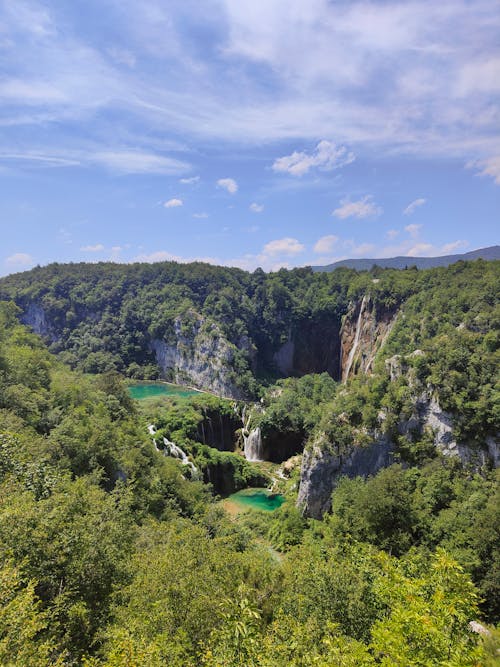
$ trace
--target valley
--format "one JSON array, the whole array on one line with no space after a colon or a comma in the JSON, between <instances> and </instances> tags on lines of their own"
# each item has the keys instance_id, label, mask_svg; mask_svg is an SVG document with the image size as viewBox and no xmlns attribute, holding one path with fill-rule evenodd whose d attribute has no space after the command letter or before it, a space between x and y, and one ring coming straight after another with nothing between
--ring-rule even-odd
<instances>
[{"instance_id":1,"label":"valley","mask_svg":"<svg viewBox=\"0 0 500 667\"><path fill-rule=\"evenodd\" d=\"M390 643L398 636L407 665L422 659L413 641L431 617L433 638L427 645L429 665L442 654L442 641L448 642L457 667L488 657L489 647L467 629L479 618L493 638L498 618L498 492L499 435L498 354L500 262L477 261L433 269L314 272L305 268L269 274L202 265L53 265L0 279L0 529L2 562L10 583L4 594L35 621L24 647L32 664L126 665L126 654L138 665L281 665L291 639L308 657L340 665L379 665ZM421 612L410 627L407 607L398 601L412 594ZM13 637L17 627L10 619L3 631ZM444 619L451 614L455 629L449 634Z\"/></svg>"}]
</instances>

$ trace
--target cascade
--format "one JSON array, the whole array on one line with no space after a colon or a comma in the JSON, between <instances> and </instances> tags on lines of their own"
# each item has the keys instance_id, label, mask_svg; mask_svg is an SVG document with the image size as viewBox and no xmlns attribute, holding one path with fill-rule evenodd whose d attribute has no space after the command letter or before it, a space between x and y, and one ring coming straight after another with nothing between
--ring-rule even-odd
<instances>
[{"instance_id":1,"label":"cascade","mask_svg":"<svg viewBox=\"0 0 500 667\"><path fill-rule=\"evenodd\" d=\"M356 327L354 340L349 354L345 371L343 374L342 381L345 382L347 381L357 349L361 332L361 323L364 312L366 297L367 296L363 296L360 306Z\"/></svg>"},{"instance_id":2,"label":"cascade","mask_svg":"<svg viewBox=\"0 0 500 667\"><path fill-rule=\"evenodd\" d=\"M245 458L249 461L263 461L263 445L260 426L250 431L247 436L243 431L244 445L244 452Z\"/></svg>"},{"instance_id":3,"label":"cascade","mask_svg":"<svg viewBox=\"0 0 500 667\"><path fill-rule=\"evenodd\" d=\"M192 473L197 474L198 470L192 461L190 461L187 454L177 445L163 436L163 441L165 448L163 451L165 454L181 460L182 464L187 466L191 469ZM156 434L157 430L153 424L149 424L147 427L148 433L153 436ZM153 437L153 442L157 451L161 451L158 446L156 439Z\"/></svg>"},{"instance_id":4,"label":"cascade","mask_svg":"<svg viewBox=\"0 0 500 667\"><path fill-rule=\"evenodd\" d=\"M164 436L163 440L165 448L169 455L175 458L180 459L183 465L187 465L193 472L197 472L197 468L189 459L186 453L177 445L171 441L170 441Z\"/></svg>"}]
</instances>

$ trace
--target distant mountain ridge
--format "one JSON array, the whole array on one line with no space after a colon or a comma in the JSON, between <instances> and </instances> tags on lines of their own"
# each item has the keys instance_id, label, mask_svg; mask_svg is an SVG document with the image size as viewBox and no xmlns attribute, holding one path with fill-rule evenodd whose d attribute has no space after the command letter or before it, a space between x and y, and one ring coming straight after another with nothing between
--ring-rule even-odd
<instances>
[{"instance_id":1,"label":"distant mountain ridge","mask_svg":"<svg viewBox=\"0 0 500 667\"><path fill-rule=\"evenodd\" d=\"M439 267L445 267L459 261L468 261L475 260L480 258L487 261L491 261L500 259L500 246L496 245L460 254L449 255L433 257L422 257L400 256L389 258L379 258L351 259L341 260L331 264L323 266L313 266L312 270L316 272L327 272L332 271L340 267L344 267L357 270L369 270L374 265L384 268L401 269L415 265L419 269L425 269Z\"/></svg>"}]
</instances>

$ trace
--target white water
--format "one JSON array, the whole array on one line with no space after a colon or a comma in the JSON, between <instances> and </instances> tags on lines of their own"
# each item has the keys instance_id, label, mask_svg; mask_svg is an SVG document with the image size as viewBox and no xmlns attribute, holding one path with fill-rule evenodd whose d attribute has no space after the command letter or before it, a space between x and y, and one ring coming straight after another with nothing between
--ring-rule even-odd
<instances>
[{"instance_id":1,"label":"white water","mask_svg":"<svg viewBox=\"0 0 500 667\"><path fill-rule=\"evenodd\" d=\"M249 461L263 461L263 445L261 433L261 429L258 427L251 431L247 436L243 432L244 444L244 452L245 458Z\"/></svg>"},{"instance_id":2,"label":"white water","mask_svg":"<svg viewBox=\"0 0 500 667\"><path fill-rule=\"evenodd\" d=\"M366 297L364 295L361 303L360 307L353 344L349 354L345 371L342 378L343 382L347 381L357 349L361 332L361 323L362 317L364 313L365 301Z\"/></svg>"},{"instance_id":3,"label":"white water","mask_svg":"<svg viewBox=\"0 0 500 667\"><path fill-rule=\"evenodd\" d=\"M164 448L163 450L160 449L154 437L157 431L156 427L152 424L147 425L148 432L153 438L153 442L157 451L163 451L164 454L179 459L182 463L190 468L193 473L197 474L198 470L192 461L190 461L187 454L177 445L169 440L165 437L163 438Z\"/></svg>"},{"instance_id":4,"label":"white water","mask_svg":"<svg viewBox=\"0 0 500 667\"><path fill-rule=\"evenodd\" d=\"M170 441L164 436L163 441L165 446L165 450L169 455L173 457L181 460L182 464L189 466L193 473L198 471L193 462L190 461L186 453L177 445L171 441Z\"/></svg>"}]
</instances>

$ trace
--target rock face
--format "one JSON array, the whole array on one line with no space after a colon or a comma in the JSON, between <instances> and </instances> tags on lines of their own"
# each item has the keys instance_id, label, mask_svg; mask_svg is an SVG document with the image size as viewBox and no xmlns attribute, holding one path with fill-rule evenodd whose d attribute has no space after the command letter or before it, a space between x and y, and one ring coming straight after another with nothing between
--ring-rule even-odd
<instances>
[{"instance_id":1,"label":"rock face","mask_svg":"<svg viewBox=\"0 0 500 667\"><path fill-rule=\"evenodd\" d=\"M369 373L372 369L373 362L377 352L385 342L395 322L397 315L397 310L377 312L369 295L365 295L362 300L351 304L344 318L340 332L340 370L339 377L345 383L349 377L360 372Z\"/></svg>"},{"instance_id":2,"label":"rock face","mask_svg":"<svg viewBox=\"0 0 500 667\"><path fill-rule=\"evenodd\" d=\"M421 393L416 400L413 414L408 420L399 422L398 429L400 434L408 436L415 432L422 434L426 432L433 432L435 448L444 456L458 456L464 464L476 468L486 465L499 466L500 462L500 454L498 438L488 437L483 447L472 446L468 444L458 442L453 433L453 415L443 410L435 394L430 389Z\"/></svg>"},{"instance_id":3,"label":"rock face","mask_svg":"<svg viewBox=\"0 0 500 667\"><path fill-rule=\"evenodd\" d=\"M36 334L48 338L53 342L58 338L48 320L44 308L39 304L31 301L22 315L21 318L22 323L31 327Z\"/></svg>"},{"instance_id":4,"label":"rock face","mask_svg":"<svg viewBox=\"0 0 500 667\"><path fill-rule=\"evenodd\" d=\"M205 321L198 315L194 322L187 327L179 316L174 322L175 342L169 342L159 339L153 339L150 344L151 349L155 355L156 361L165 376L169 377L179 384L190 384L196 387L208 389L222 396L237 399L244 398L242 391L235 385L234 374L231 369L236 348L223 337L215 325L208 330L203 327Z\"/></svg>"},{"instance_id":5,"label":"rock face","mask_svg":"<svg viewBox=\"0 0 500 667\"><path fill-rule=\"evenodd\" d=\"M374 433L372 443L366 447L352 447L346 452L340 452L335 444L328 443L320 439L311 448L304 451L302 462L300 484L297 504L308 517L319 518L331 508L331 495L341 476L351 477L372 475L393 463L396 446L388 436L378 436ZM435 394L429 389L416 396L413 413L409 419L401 420L398 425L398 432L412 439L415 434L432 433L436 450L446 457L453 456L459 457L463 464L477 470L486 465L496 467L500 466L500 446L498 437L488 437L482 448L458 442L453 434L453 422L452 415L441 408ZM395 369L395 360L391 358L391 363ZM379 417L383 421L384 415Z\"/></svg>"},{"instance_id":6,"label":"rock face","mask_svg":"<svg viewBox=\"0 0 500 667\"><path fill-rule=\"evenodd\" d=\"M369 446L351 448L348 452L341 452L334 446L319 442L304 451L302 462L300 484L297 505L307 516L318 519L326 512L331 509L331 495L341 476L346 476L350 478L374 474L379 470L392 464L394 460L392 443L388 440L382 437L374 440Z\"/></svg>"},{"instance_id":7,"label":"rock face","mask_svg":"<svg viewBox=\"0 0 500 667\"><path fill-rule=\"evenodd\" d=\"M271 363L281 375L285 376L327 372L337 380L340 376L339 362L340 354L340 321L334 318L319 317L312 322L308 321L301 322L288 332L288 338L272 355Z\"/></svg>"}]
</instances>

